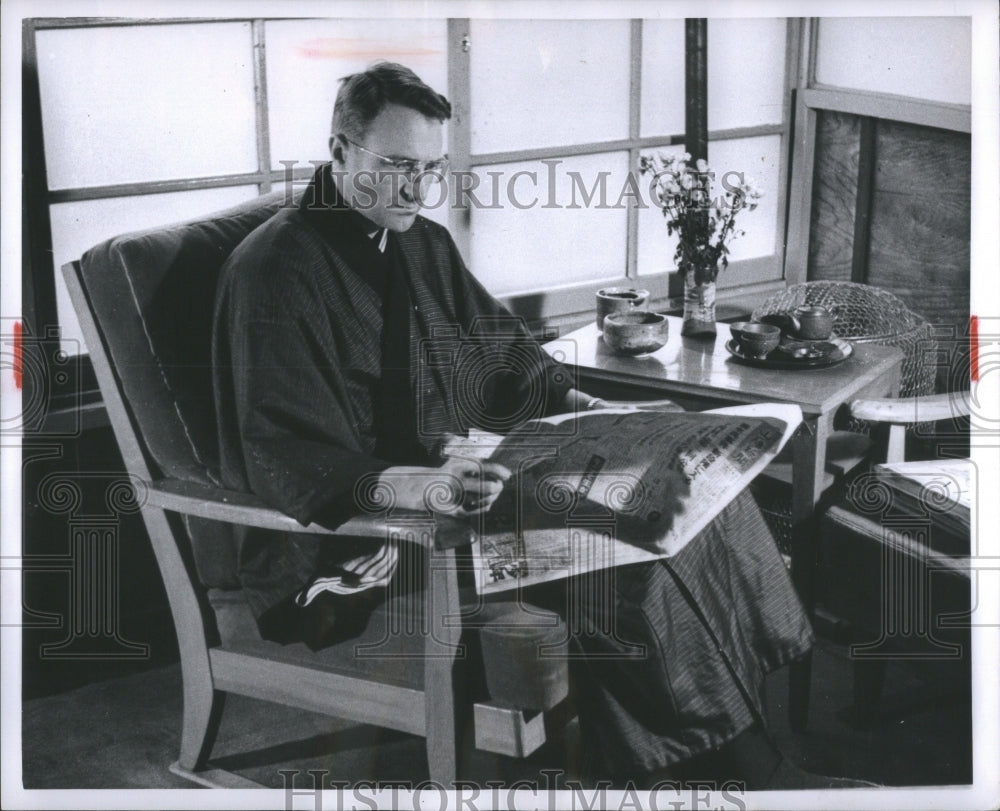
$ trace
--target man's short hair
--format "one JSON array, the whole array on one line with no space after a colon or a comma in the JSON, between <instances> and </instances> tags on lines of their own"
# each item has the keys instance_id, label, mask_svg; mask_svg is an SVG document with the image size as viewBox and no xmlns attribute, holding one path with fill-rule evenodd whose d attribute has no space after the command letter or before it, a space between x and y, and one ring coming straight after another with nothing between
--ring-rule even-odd
<instances>
[{"instance_id":1,"label":"man's short hair","mask_svg":"<svg viewBox=\"0 0 1000 811\"><path fill-rule=\"evenodd\" d=\"M344 76L335 101L332 123L332 134L345 133L357 138L362 137L371 123L388 104L397 104L418 111L427 117L443 122L451 118L451 106L447 99L424 83L411 69L397 63L378 62L363 72Z\"/></svg>"}]
</instances>

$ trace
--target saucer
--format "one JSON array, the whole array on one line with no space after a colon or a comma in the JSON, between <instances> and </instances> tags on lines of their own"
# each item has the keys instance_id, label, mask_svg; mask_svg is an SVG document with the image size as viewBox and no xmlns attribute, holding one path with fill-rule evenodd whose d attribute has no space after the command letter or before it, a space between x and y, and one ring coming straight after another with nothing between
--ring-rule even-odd
<instances>
[{"instance_id":1,"label":"saucer","mask_svg":"<svg viewBox=\"0 0 1000 811\"><path fill-rule=\"evenodd\" d=\"M764 368L792 370L822 368L837 364L848 358L853 352L853 346L848 342L839 338L832 338L826 341L797 341L784 343L764 357L756 357L749 354L732 338L725 345L728 352L734 357L746 364ZM804 349L806 354L797 355L787 350Z\"/></svg>"}]
</instances>

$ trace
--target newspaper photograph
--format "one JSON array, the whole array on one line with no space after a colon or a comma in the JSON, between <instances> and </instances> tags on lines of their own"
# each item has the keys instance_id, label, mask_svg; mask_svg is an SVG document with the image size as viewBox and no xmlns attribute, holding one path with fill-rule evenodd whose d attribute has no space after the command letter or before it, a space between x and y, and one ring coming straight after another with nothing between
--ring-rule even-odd
<instances>
[{"instance_id":1,"label":"newspaper photograph","mask_svg":"<svg viewBox=\"0 0 1000 811\"><path fill-rule=\"evenodd\" d=\"M988 1L842 2L384 0L0 0L0 808L464 809L1000 809L1000 531L1000 392L1000 92L1000 13Z\"/></svg>"},{"instance_id":2,"label":"newspaper photograph","mask_svg":"<svg viewBox=\"0 0 1000 811\"><path fill-rule=\"evenodd\" d=\"M450 455L470 455L504 465L515 474L485 519L479 542L472 549L478 591L487 594L564 578L589 571L675 555L763 470L789 439L802 420L799 406L774 404L735 407L699 413L612 409L551 417L504 437L480 434L452 444ZM578 420L575 431L553 430L572 418Z\"/></svg>"}]
</instances>

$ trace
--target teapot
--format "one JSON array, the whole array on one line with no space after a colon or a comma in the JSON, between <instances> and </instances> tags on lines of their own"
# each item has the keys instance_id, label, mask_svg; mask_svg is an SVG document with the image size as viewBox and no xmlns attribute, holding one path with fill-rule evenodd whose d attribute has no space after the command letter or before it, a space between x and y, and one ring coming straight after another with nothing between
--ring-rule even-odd
<instances>
[{"instance_id":1,"label":"teapot","mask_svg":"<svg viewBox=\"0 0 1000 811\"><path fill-rule=\"evenodd\" d=\"M803 340L826 340L831 335L833 328L833 314L830 309L821 305L802 305L790 312L770 314L761 318L761 322L779 326L783 331L788 332Z\"/></svg>"},{"instance_id":2,"label":"teapot","mask_svg":"<svg viewBox=\"0 0 1000 811\"><path fill-rule=\"evenodd\" d=\"M795 309L792 314L793 328L798 337L805 340L824 340L830 337L833 327L833 314L826 307L819 305L804 305Z\"/></svg>"}]
</instances>

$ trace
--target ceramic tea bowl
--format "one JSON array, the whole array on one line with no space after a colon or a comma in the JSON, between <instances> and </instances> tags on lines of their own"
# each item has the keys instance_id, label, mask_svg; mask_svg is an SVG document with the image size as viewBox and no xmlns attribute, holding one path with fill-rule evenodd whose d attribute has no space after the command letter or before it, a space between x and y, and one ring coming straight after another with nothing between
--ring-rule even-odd
<instances>
[{"instance_id":1,"label":"ceramic tea bowl","mask_svg":"<svg viewBox=\"0 0 1000 811\"><path fill-rule=\"evenodd\" d=\"M613 313L607 316L604 321L604 341L614 351L621 354L634 356L653 352L665 345L668 338L669 323L666 316L658 313L641 310Z\"/></svg>"}]
</instances>

